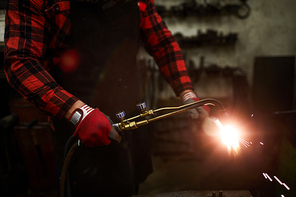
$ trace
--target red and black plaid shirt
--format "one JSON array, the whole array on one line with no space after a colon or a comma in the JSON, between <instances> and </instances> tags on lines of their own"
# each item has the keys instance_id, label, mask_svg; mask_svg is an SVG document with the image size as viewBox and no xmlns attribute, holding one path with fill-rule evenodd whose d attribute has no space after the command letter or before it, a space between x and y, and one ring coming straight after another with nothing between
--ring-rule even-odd
<instances>
[{"instance_id":1,"label":"red and black plaid shirt","mask_svg":"<svg viewBox=\"0 0 296 197\"><path fill-rule=\"evenodd\" d=\"M70 7L70 1L58 0L9 0L6 15L5 42L5 72L9 83L26 99L45 113L62 118L71 106L78 98L68 92L61 87L56 82L48 72L46 60L47 54L51 54L54 63L57 64L63 51L67 50L71 25L69 17ZM184 60L179 47L171 33L155 10L154 0L139 0L139 6L141 18L140 34L147 51L153 56L165 78L178 96L184 89L192 89L191 81L187 73Z\"/></svg>"}]
</instances>

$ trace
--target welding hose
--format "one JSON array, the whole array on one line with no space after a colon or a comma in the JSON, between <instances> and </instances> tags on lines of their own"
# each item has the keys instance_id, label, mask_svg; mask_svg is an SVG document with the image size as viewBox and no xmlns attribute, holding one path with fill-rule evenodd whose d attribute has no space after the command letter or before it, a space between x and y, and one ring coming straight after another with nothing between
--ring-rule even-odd
<instances>
[{"instance_id":1,"label":"welding hose","mask_svg":"<svg viewBox=\"0 0 296 197\"><path fill-rule=\"evenodd\" d=\"M126 130L135 129L139 127L164 118L178 114L182 113L189 110L196 108L201 107L204 105L209 105L213 106L218 107L219 110L217 112L220 118L221 119L222 119L225 124L229 124L229 116L224 107L219 101L214 99L208 98L209 99L205 99L193 102L176 107L165 107L154 110L149 110L149 112L147 111L143 114L126 119L120 123L113 124L114 127L122 131L122 130ZM136 122L137 121L131 121L141 117L145 117L146 115L150 115L161 112L165 112L163 111L171 111L161 115L140 121Z\"/></svg>"},{"instance_id":2,"label":"welding hose","mask_svg":"<svg viewBox=\"0 0 296 197\"><path fill-rule=\"evenodd\" d=\"M74 153L78 146L78 141L76 136L72 135L68 140L65 147L64 152L64 162L60 178L60 197L64 197L65 193L65 189L66 185L68 189L69 185L69 182L67 178L68 167L70 163L72 157ZM68 197L70 197L69 191L67 191Z\"/></svg>"}]
</instances>

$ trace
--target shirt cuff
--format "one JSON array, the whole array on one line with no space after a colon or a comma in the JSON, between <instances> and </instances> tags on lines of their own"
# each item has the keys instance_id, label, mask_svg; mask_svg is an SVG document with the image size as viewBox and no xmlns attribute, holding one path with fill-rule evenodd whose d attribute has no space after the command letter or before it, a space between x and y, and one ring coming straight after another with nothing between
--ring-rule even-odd
<instances>
[{"instance_id":1,"label":"shirt cuff","mask_svg":"<svg viewBox=\"0 0 296 197\"><path fill-rule=\"evenodd\" d=\"M78 99L78 98L64 90L65 89L61 89L59 90L54 92L50 99L47 103L46 107L46 111L60 119L62 119L66 113L70 108Z\"/></svg>"}]
</instances>

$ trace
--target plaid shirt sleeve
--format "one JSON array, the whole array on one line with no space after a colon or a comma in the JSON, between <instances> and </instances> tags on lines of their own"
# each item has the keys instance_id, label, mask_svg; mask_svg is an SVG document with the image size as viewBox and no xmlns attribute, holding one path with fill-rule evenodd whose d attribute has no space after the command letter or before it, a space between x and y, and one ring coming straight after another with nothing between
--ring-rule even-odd
<instances>
[{"instance_id":1,"label":"plaid shirt sleeve","mask_svg":"<svg viewBox=\"0 0 296 197\"><path fill-rule=\"evenodd\" d=\"M68 110L77 99L77 98L69 93L59 86L43 66L41 62L48 46L49 38L49 32L50 26L44 15L44 1L40 0L28 0L24 1L14 0L9 0L6 13L5 34L5 52L4 56L5 60L5 74L10 85L16 90L26 99L46 114L62 118Z\"/></svg>"},{"instance_id":2,"label":"plaid shirt sleeve","mask_svg":"<svg viewBox=\"0 0 296 197\"><path fill-rule=\"evenodd\" d=\"M159 67L165 78L173 89L177 97L183 91L187 89L193 89L191 81L186 68L184 59L179 46L175 39L155 9L154 0L148 0L144 1L139 1L139 6L141 13L141 37L145 45L145 47L148 53L153 56L155 61Z\"/></svg>"}]
</instances>

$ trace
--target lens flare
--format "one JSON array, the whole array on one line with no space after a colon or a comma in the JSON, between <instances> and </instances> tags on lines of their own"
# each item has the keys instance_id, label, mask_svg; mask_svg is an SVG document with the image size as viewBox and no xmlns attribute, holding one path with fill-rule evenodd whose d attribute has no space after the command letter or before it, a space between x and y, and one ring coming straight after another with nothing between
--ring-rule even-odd
<instances>
[{"instance_id":1,"label":"lens flare","mask_svg":"<svg viewBox=\"0 0 296 197\"><path fill-rule=\"evenodd\" d=\"M238 131L230 126L231 125L227 125L221 130L222 142L223 144L227 146L228 150L238 150L239 146L239 138Z\"/></svg>"},{"instance_id":2,"label":"lens flare","mask_svg":"<svg viewBox=\"0 0 296 197\"><path fill-rule=\"evenodd\" d=\"M80 62L80 56L77 50L71 49L67 51L66 50L62 56L59 64L62 71L66 73L72 72L76 70L77 70L78 67Z\"/></svg>"},{"instance_id":3,"label":"lens flare","mask_svg":"<svg viewBox=\"0 0 296 197\"><path fill-rule=\"evenodd\" d=\"M231 126L232 125L223 126L219 120L217 119L214 120L214 121L219 128L220 132L221 141L228 149L228 151L230 151L232 150L236 152L238 151L240 147L239 144L240 140L246 147L247 142L243 142L245 141L241 139L239 135L238 130Z\"/></svg>"}]
</instances>

